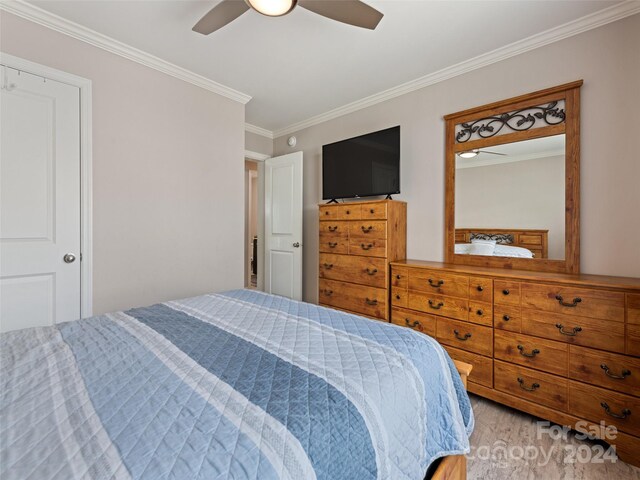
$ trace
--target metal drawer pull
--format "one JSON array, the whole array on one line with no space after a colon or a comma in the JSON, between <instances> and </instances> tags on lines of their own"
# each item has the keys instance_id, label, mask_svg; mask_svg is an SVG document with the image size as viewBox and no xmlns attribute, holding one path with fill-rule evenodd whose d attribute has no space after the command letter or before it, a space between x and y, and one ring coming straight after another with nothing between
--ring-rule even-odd
<instances>
[{"instance_id":1,"label":"metal drawer pull","mask_svg":"<svg viewBox=\"0 0 640 480\"><path fill-rule=\"evenodd\" d=\"M375 213L375 210L374 209L370 209L370 213L373 214Z\"/></svg>"},{"instance_id":2,"label":"metal drawer pull","mask_svg":"<svg viewBox=\"0 0 640 480\"><path fill-rule=\"evenodd\" d=\"M502 292L505 296L510 294L510 291L508 289L504 289Z\"/></svg>"},{"instance_id":3,"label":"metal drawer pull","mask_svg":"<svg viewBox=\"0 0 640 480\"><path fill-rule=\"evenodd\" d=\"M337 225L335 226L328 226L328 230L331 232L333 232L337 231L338 227Z\"/></svg>"},{"instance_id":4,"label":"metal drawer pull","mask_svg":"<svg viewBox=\"0 0 640 480\"><path fill-rule=\"evenodd\" d=\"M528 387L524 384L524 380L520 377L518 377L517 380L521 389L531 392L532 392L536 390L541 387L538 383L534 383L530 386L532 387Z\"/></svg>"},{"instance_id":5,"label":"metal drawer pull","mask_svg":"<svg viewBox=\"0 0 640 480\"><path fill-rule=\"evenodd\" d=\"M533 349L530 353L526 353L524 350L524 346L522 345L517 345L517 349L518 349L521 356L532 358L536 356L536 355L540 353L540 349Z\"/></svg>"},{"instance_id":6,"label":"metal drawer pull","mask_svg":"<svg viewBox=\"0 0 640 480\"><path fill-rule=\"evenodd\" d=\"M368 305L370 305L374 306L378 304L378 301L375 299L372 300L368 298L365 299L365 300Z\"/></svg>"},{"instance_id":7,"label":"metal drawer pull","mask_svg":"<svg viewBox=\"0 0 640 480\"><path fill-rule=\"evenodd\" d=\"M397 280L401 279L401 275L396 275L396 279L399 279Z\"/></svg>"},{"instance_id":8,"label":"metal drawer pull","mask_svg":"<svg viewBox=\"0 0 640 480\"><path fill-rule=\"evenodd\" d=\"M621 372L621 375L619 375L611 373L609 367L605 364L601 364L600 366L604 371L605 374L611 378L615 379L619 379L624 380L627 376L631 375L631 371L627 369L623 369Z\"/></svg>"},{"instance_id":9,"label":"metal drawer pull","mask_svg":"<svg viewBox=\"0 0 640 480\"><path fill-rule=\"evenodd\" d=\"M583 300L579 297L574 298L572 303L567 303L563 301L563 297L560 295L556 295L556 300L558 300L559 304L566 307L575 307Z\"/></svg>"},{"instance_id":10,"label":"metal drawer pull","mask_svg":"<svg viewBox=\"0 0 640 480\"><path fill-rule=\"evenodd\" d=\"M350 210L347 210L346 213L348 216L350 214Z\"/></svg>"},{"instance_id":11,"label":"metal drawer pull","mask_svg":"<svg viewBox=\"0 0 640 480\"><path fill-rule=\"evenodd\" d=\"M432 281L434 280L430 278L428 280L429 285L435 288L438 288L444 284L444 280L439 280L436 282Z\"/></svg>"},{"instance_id":12,"label":"metal drawer pull","mask_svg":"<svg viewBox=\"0 0 640 480\"><path fill-rule=\"evenodd\" d=\"M364 250L368 250L372 248L373 244L369 244L365 245L366 244L361 244L361 248Z\"/></svg>"},{"instance_id":13,"label":"metal drawer pull","mask_svg":"<svg viewBox=\"0 0 640 480\"><path fill-rule=\"evenodd\" d=\"M482 292L484 290L483 286L479 285L475 288L477 288L477 291Z\"/></svg>"},{"instance_id":14,"label":"metal drawer pull","mask_svg":"<svg viewBox=\"0 0 640 480\"><path fill-rule=\"evenodd\" d=\"M502 318L503 318L503 320L507 322L510 321L510 316L505 314Z\"/></svg>"},{"instance_id":15,"label":"metal drawer pull","mask_svg":"<svg viewBox=\"0 0 640 480\"><path fill-rule=\"evenodd\" d=\"M405 318L405 323L407 327L414 328L420 326L420 325L419 321L416 320L412 322L407 318Z\"/></svg>"},{"instance_id":16,"label":"metal drawer pull","mask_svg":"<svg viewBox=\"0 0 640 480\"><path fill-rule=\"evenodd\" d=\"M578 332L582 331L582 328L579 326L574 327L571 331L566 331L564 330L564 326L559 323L554 326L559 329L559 333L560 333L567 336L576 336Z\"/></svg>"},{"instance_id":17,"label":"metal drawer pull","mask_svg":"<svg viewBox=\"0 0 640 480\"><path fill-rule=\"evenodd\" d=\"M331 290L326 289L325 288L324 293L327 296L331 296L333 293L333 291Z\"/></svg>"},{"instance_id":18,"label":"metal drawer pull","mask_svg":"<svg viewBox=\"0 0 640 480\"><path fill-rule=\"evenodd\" d=\"M326 268L324 269L331 269L333 268L333 264L325 263L322 265Z\"/></svg>"},{"instance_id":19,"label":"metal drawer pull","mask_svg":"<svg viewBox=\"0 0 640 480\"><path fill-rule=\"evenodd\" d=\"M375 275L378 271L376 268L372 269L366 268L366 273L369 275Z\"/></svg>"},{"instance_id":20,"label":"metal drawer pull","mask_svg":"<svg viewBox=\"0 0 640 480\"><path fill-rule=\"evenodd\" d=\"M464 336L460 336L459 332L456 328L454 331L454 333L455 337L460 340L463 341L465 341L472 337L472 334L470 333L465 333Z\"/></svg>"},{"instance_id":21,"label":"metal drawer pull","mask_svg":"<svg viewBox=\"0 0 640 480\"><path fill-rule=\"evenodd\" d=\"M374 226L364 227L366 226L361 226L361 231L362 229L363 233L368 233L372 231L373 227Z\"/></svg>"},{"instance_id":22,"label":"metal drawer pull","mask_svg":"<svg viewBox=\"0 0 640 480\"><path fill-rule=\"evenodd\" d=\"M398 293L396 296L397 301L398 300L402 299L401 298L401 297Z\"/></svg>"},{"instance_id":23,"label":"metal drawer pull","mask_svg":"<svg viewBox=\"0 0 640 480\"><path fill-rule=\"evenodd\" d=\"M482 316L484 313L482 309L478 309L476 312L476 313L478 316Z\"/></svg>"},{"instance_id":24,"label":"metal drawer pull","mask_svg":"<svg viewBox=\"0 0 640 480\"><path fill-rule=\"evenodd\" d=\"M331 248L335 248L338 244L337 242L328 242L329 247Z\"/></svg>"},{"instance_id":25,"label":"metal drawer pull","mask_svg":"<svg viewBox=\"0 0 640 480\"><path fill-rule=\"evenodd\" d=\"M631 413L630 409L626 408L622 410L620 414L615 414L617 413L612 412L609 406L606 402L601 402L602 407L608 415L614 418L621 419L625 419L631 415Z\"/></svg>"},{"instance_id":26,"label":"metal drawer pull","mask_svg":"<svg viewBox=\"0 0 640 480\"><path fill-rule=\"evenodd\" d=\"M443 302L438 302L435 306L434 303L432 300L428 300L428 303L431 309L439 310L444 304Z\"/></svg>"}]
</instances>

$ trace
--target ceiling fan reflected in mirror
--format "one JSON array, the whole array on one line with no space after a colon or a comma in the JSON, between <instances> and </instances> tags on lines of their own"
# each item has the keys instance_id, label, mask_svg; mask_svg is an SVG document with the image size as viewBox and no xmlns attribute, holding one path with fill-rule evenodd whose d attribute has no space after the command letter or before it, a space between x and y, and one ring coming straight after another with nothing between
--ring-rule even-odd
<instances>
[{"instance_id":1,"label":"ceiling fan reflected in mirror","mask_svg":"<svg viewBox=\"0 0 640 480\"><path fill-rule=\"evenodd\" d=\"M192 30L203 35L207 35L221 28L234 20L250 9L254 10L264 15L275 17L289 14L297 5L322 16L347 24L372 30L376 28L383 16L381 12L359 0L222 0L198 21Z\"/></svg>"},{"instance_id":2,"label":"ceiling fan reflected in mirror","mask_svg":"<svg viewBox=\"0 0 640 480\"><path fill-rule=\"evenodd\" d=\"M475 157L479 154L482 153L496 155L504 156L507 154L496 152L488 151L486 150L475 149L467 151L459 152L457 155L462 158L471 158Z\"/></svg>"}]
</instances>

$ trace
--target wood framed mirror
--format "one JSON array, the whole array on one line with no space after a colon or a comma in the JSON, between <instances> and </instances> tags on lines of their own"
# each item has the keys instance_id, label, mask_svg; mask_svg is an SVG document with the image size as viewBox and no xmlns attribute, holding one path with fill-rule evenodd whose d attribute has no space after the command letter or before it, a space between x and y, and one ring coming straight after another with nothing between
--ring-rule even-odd
<instances>
[{"instance_id":1,"label":"wood framed mirror","mask_svg":"<svg viewBox=\"0 0 640 480\"><path fill-rule=\"evenodd\" d=\"M457 264L550 272L579 273L580 263L579 215L580 199L580 89L581 80L474 108L445 116L446 136L445 262Z\"/></svg>"}]
</instances>

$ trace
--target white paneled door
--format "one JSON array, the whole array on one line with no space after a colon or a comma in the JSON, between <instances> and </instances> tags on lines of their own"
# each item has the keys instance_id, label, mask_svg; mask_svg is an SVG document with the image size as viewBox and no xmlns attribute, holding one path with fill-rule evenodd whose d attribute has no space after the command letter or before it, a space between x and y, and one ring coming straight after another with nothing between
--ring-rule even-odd
<instances>
[{"instance_id":1,"label":"white paneled door","mask_svg":"<svg viewBox=\"0 0 640 480\"><path fill-rule=\"evenodd\" d=\"M302 300L302 236L303 202L302 193L303 171L303 152L296 152L287 155L266 159L265 165L265 291L297 300Z\"/></svg>"},{"instance_id":2,"label":"white paneled door","mask_svg":"<svg viewBox=\"0 0 640 480\"><path fill-rule=\"evenodd\" d=\"M0 331L6 331L35 326L42 326L80 318L81 291L80 242L80 90L76 87L2 66L1 71L0 127L1 133L0 156Z\"/></svg>"}]
</instances>

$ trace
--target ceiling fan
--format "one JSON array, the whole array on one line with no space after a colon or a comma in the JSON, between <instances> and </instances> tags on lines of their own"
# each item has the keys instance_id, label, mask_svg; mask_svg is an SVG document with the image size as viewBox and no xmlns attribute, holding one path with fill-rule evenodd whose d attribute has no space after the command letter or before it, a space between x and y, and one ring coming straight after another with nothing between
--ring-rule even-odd
<instances>
[{"instance_id":1,"label":"ceiling fan","mask_svg":"<svg viewBox=\"0 0 640 480\"><path fill-rule=\"evenodd\" d=\"M384 16L381 12L359 0L222 0L198 21L192 30L202 34L207 35L221 28L234 20L250 9L254 10L264 15L273 17L287 15L298 5L317 14L343 23L373 30Z\"/></svg>"},{"instance_id":2,"label":"ceiling fan","mask_svg":"<svg viewBox=\"0 0 640 480\"><path fill-rule=\"evenodd\" d=\"M504 156L508 154L503 153L488 151L486 150L474 149L472 150L471 150L460 152L457 155L462 158L472 158L477 156L478 154L483 153L488 154Z\"/></svg>"}]
</instances>

